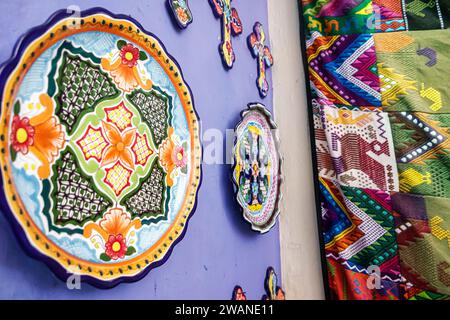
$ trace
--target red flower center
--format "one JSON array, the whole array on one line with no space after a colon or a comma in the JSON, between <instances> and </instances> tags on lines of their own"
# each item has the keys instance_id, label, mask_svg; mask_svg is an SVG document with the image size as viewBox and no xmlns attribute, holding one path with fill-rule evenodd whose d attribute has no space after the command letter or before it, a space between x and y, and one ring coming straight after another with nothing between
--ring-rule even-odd
<instances>
[{"instance_id":1,"label":"red flower center","mask_svg":"<svg viewBox=\"0 0 450 320\"><path fill-rule=\"evenodd\" d=\"M106 255L110 257L111 259L115 260L124 258L127 250L127 245L126 245L124 237L120 234L116 235L110 235L108 240L105 245L105 251Z\"/></svg>"},{"instance_id":2,"label":"red flower center","mask_svg":"<svg viewBox=\"0 0 450 320\"><path fill-rule=\"evenodd\" d=\"M30 125L30 120L26 117L21 118L16 114L13 119L11 130L11 134L12 146L16 152L20 152L24 154L28 153L29 146L33 145L34 141L34 137L35 131L34 127Z\"/></svg>"},{"instance_id":3,"label":"red flower center","mask_svg":"<svg viewBox=\"0 0 450 320\"><path fill-rule=\"evenodd\" d=\"M136 66L139 59L139 49L131 44L125 44L120 50L120 55L122 60L122 64L129 66L127 67L132 67Z\"/></svg>"}]
</instances>

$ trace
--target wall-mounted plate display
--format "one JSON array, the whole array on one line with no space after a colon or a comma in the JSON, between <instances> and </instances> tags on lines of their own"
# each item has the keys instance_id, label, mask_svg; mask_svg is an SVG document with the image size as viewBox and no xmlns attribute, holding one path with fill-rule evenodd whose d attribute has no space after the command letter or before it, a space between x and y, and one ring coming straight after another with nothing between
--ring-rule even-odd
<instances>
[{"instance_id":1,"label":"wall-mounted plate display","mask_svg":"<svg viewBox=\"0 0 450 320\"><path fill-rule=\"evenodd\" d=\"M177 23L179 27L183 29L187 28L187 26L193 22L193 16L191 11L189 7L188 0L167 0L170 8Z\"/></svg>"},{"instance_id":2,"label":"wall-mounted plate display","mask_svg":"<svg viewBox=\"0 0 450 320\"><path fill-rule=\"evenodd\" d=\"M95 8L83 12L75 19L64 11L57 12L43 25L33 29L20 39L13 56L1 69L0 77L1 111L1 180L0 203L22 244L32 256L45 262L62 279L78 273L82 280L101 287L111 287L123 281L136 281L151 269L165 262L176 243L182 238L196 202L196 197L201 178L201 152L198 121L191 92L184 80L179 66L156 37L142 28L139 23L124 15L114 15L103 9Z\"/></svg>"},{"instance_id":3,"label":"wall-mounted plate display","mask_svg":"<svg viewBox=\"0 0 450 320\"><path fill-rule=\"evenodd\" d=\"M233 150L233 163L232 176L236 192L236 198L242 209L244 218L252 225L252 229L263 233L269 231L275 224L280 211L279 204L281 197L280 187L282 182L282 158L280 154L277 128L270 113L261 103L248 104L248 108L241 113L242 118L235 130L236 138Z\"/></svg>"}]
</instances>

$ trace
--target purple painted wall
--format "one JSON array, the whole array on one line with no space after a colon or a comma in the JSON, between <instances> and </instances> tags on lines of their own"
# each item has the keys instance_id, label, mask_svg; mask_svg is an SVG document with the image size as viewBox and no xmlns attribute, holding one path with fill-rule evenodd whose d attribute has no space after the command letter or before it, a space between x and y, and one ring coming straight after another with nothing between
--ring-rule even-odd
<instances>
[{"instance_id":1,"label":"purple painted wall","mask_svg":"<svg viewBox=\"0 0 450 320\"><path fill-rule=\"evenodd\" d=\"M167 262L162 266L153 270L140 282L129 284L122 284L112 290L100 290L84 284L81 290L69 291L63 282L57 279L45 265L28 257L21 249L4 217L0 213L0 298L19 299L182 299L229 299L235 284L242 285L249 299L260 299L264 291L263 284L266 268L271 265L280 276L279 232L278 225L265 235L254 233L240 215L239 209L235 203L227 165L203 165L203 182L200 189L198 207L189 224L185 238L177 245ZM170 54L174 56L181 66L186 80L193 92L198 113L202 121L203 129L216 128L224 132L228 128L234 128L239 118L239 113L248 102L261 101L255 83L257 73L256 62L252 57L246 43L246 37L252 30L254 22L258 20L268 29L266 0L235 0L232 5L238 10L244 26L244 33L233 41L237 57L234 67L229 71L224 70L218 52L221 30L220 20L216 19L207 0L190 0L190 6L194 16L194 23L182 32L174 26L165 5L166 0L121 1L117 0L77 1L25 0L7 1L1 0L0 10L3 14L0 20L0 63L8 59L17 39L30 28L44 22L55 10L77 4L82 10L96 6L104 7L114 13L129 14L161 39ZM262 101L272 111L272 93Z\"/></svg>"}]
</instances>

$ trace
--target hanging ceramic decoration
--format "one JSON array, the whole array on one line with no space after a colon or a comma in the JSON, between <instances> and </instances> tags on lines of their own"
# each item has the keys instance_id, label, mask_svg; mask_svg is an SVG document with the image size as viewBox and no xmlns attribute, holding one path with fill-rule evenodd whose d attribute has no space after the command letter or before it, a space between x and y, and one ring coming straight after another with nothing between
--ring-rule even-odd
<instances>
[{"instance_id":1,"label":"hanging ceramic decoration","mask_svg":"<svg viewBox=\"0 0 450 320\"><path fill-rule=\"evenodd\" d=\"M262 98L266 97L269 91L269 84L266 78L266 68L270 68L273 64L273 58L269 47L265 45L266 38L263 26L260 22L256 22L254 26L254 30L252 34L248 37L248 44L251 51L253 55L257 60L258 73L258 77L256 83Z\"/></svg>"},{"instance_id":2,"label":"hanging ceramic decoration","mask_svg":"<svg viewBox=\"0 0 450 320\"><path fill-rule=\"evenodd\" d=\"M213 9L215 15L222 20L222 41L219 46L219 50L224 64L227 68L232 68L235 60L235 55L232 44L232 36L235 36L241 34L243 30L242 24L236 9L231 7L231 0L210 0L211 5Z\"/></svg>"},{"instance_id":3,"label":"hanging ceramic decoration","mask_svg":"<svg viewBox=\"0 0 450 320\"><path fill-rule=\"evenodd\" d=\"M75 273L83 280L101 287L111 287L122 281L134 281L140 279L152 268L162 264L168 257L174 245L181 240L194 207L201 176L200 163L201 152L198 122L190 90L184 80L179 66L156 37L143 29L137 22L124 15L113 15L105 10L96 8L82 12L79 18L72 18L64 11L57 12L42 26L33 29L17 44L14 56L2 67L0 77L1 111L1 161L3 187L0 196L1 210L6 213L19 239L31 255L45 262L62 280Z\"/></svg>"},{"instance_id":4,"label":"hanging ceramic decoration","mask_svg":"<svg viewBox=\"0 0 450 320\"><path fill-rule=\"evenodd\" d=\"M167 0L170 8L177 23L179 27L183 29L187 28L188 25L193 22L193 17L191 11L189 7L188 0Z\"/></svg>"},{"instance_id":5,"label":"hanging ceramic decoration","mask_svg":"<svg viewBox=\"0 0 450 320\"><path fill-rule=\"evenodd\" d=\"M232 296L232 300L238 301L239 300L247 300L246 295L242 288L239 286L235 286Z\"/></svg>"},{"instance_id":6,"label":"hanging ceramic decoration","mask_svg":"<svg viewBox=\"0 0 450 320\"><path fill-rule=\"evenodd\" d=\"M285 294L283 290L278 285L278 279L276 273L272 267L268 267L266 272L266 276L264 282L264 286L266 293L262 296L262 300L285 300ZM232 295L232 300L247 300L246 294L243 290L242 287L238 285L234 287Z\"/></svg>"},{"instance_id":7,"label":"hanging ceramic decoration","mask_svg":"<svg viewBox=\"0 0 450 320\"><path fill-rule=\"evenodd\" d=\"M279 214L279 204L281 197L280 186L282 182L282 158L279 151L279 143L276 125L273 121L270 113L262 104L249 104L248 109L242 112L242 119L235 129L236 139L233 151L233 171L232 175L235 186L237 200L242 209L244 218L251 224L253 230L265 233L276 223L276 219Z\"/></svg>"},{"instance_id":8,"label":"hanging ceramic decoration","mask_svg":"<svg viewBox=\"0 0 450 320\"><path fill-rule=\"evenodd\" d=\"M267 270L266 277L264 285L266 291L266 295L263 295L262 300L285 300L285 294L283 290L278 285L278 279L276 274L273 268L269 267Z\"/></svg>"}]
</instances>

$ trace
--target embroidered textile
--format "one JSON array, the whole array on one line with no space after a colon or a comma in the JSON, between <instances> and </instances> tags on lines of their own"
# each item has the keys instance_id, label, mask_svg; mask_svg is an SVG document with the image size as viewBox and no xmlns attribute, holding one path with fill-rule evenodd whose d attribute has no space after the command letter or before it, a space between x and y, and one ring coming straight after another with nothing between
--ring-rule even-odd
<instances>
[{"instance_id":1,"label":"embroidered textile","mask_svg":"<svg viewBox=\"0 0 450 320\"><path fill-rule=\"evenodd\" d=\"M450 66L450 2L441 0L301 0L302 10L305 25L306 61L310 83L315 152L317 162L322 236L324 247L324 264L328 272L329 296L334 299L355 300L427 300L450 299L450 95L448 91Z\"/></svg>"}]
</instances>

